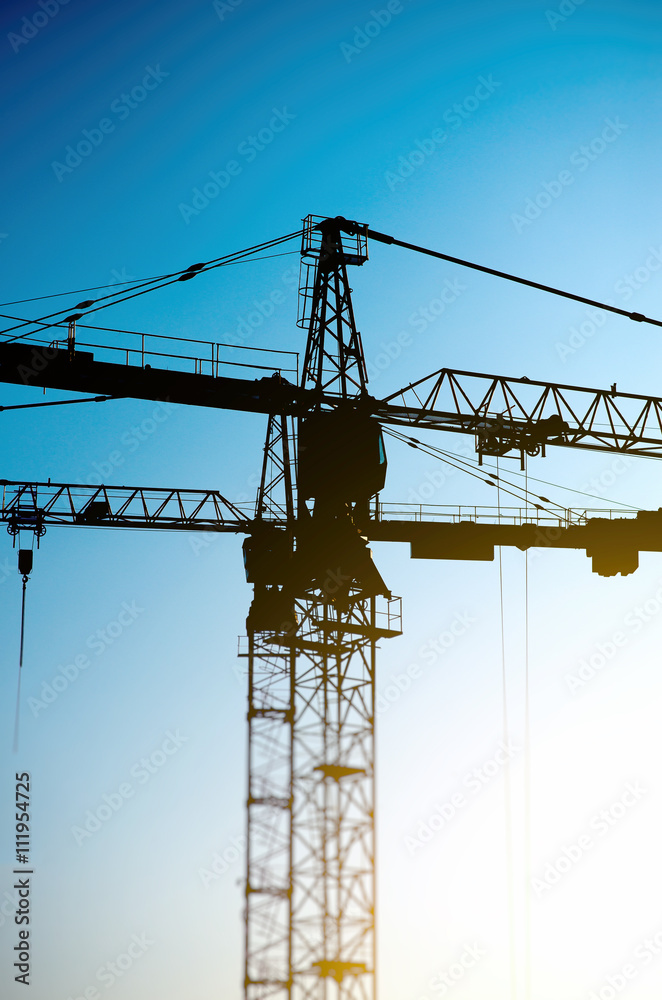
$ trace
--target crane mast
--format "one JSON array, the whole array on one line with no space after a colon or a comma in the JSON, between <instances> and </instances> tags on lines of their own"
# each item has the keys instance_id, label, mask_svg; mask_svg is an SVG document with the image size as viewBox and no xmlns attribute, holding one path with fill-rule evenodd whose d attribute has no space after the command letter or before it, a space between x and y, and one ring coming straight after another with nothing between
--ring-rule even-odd
<instances>
[{"instance_id":1,"label":"crane mast","mask_svg":"<svg viewBox=\"0 0 662 1000\"><path fill-rule=\"evenodd\" d=\"M399 602L392 598L373 563L360 527L365 527L369 500L384 485L385 461L380 427L364 410L366 378L359 334L355 325L347 276L347 265L365 261L365 240L358 237L345 249L337 221L307 219L303 240L304 271L300 324L309 328L301 387L309 392L312 405L297 421L297 460L294 453L294 429L288 416L270 417L253 535L244 543L247 577L256 590L248 617L249 736L245 978L246 1000L375 1000L375 837L374 782L375 658L376 640L400 633ZM285 516L285 529L260 523L266 511ZM385 603L385 622L379 621L379 598Z\"/></svg>"}]
</instances>

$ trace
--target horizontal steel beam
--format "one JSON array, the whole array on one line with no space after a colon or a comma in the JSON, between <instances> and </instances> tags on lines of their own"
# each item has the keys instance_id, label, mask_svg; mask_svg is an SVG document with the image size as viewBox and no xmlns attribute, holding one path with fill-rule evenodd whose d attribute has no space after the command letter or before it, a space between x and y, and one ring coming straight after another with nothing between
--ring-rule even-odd
<instances>
[{"instance_id":1,"label":"horizontal steel beam","mask_svg":"<svg viewBox=\"0 0 662 1000\"><path fill-rule=\"evenodd\" d=\"M216 491L141 488L118 486L85 486L47 482L25 483L1 480L0 521L7 522L10 533L33 529L39 532L47 526L64 524L93 527L142 528L249 533L253 519Z\"/></svg>"},{"instance_id":2,"label":"horizontal steel beam","mask_svg":"<svg viewBox=\"0 0 662 1000\"><path fill-rule=\"evenodd\" d=\"M353 401L386 424L470 434L476 437L477 450L482 454L499 455L515 449L534 455L551 445L658 457L662 457L662 398L618 392L615 385L606 390L446 369L442 369L380 400L367 396ZM254 380L191 373L94 360L93 354L25 343L0 343L0 382L34 386L124 398L136 398L260 413L302 415L317 404L331 409L341 401L337 394L305 390L284 380L277 374Z\"/></svg>"},{"instance_id":3,"label":"horizontal steel beam","mask_svg":"<svg viewBox=\"0 0 662 1000\"><path fill-rule=\"evenodd\" d=\"M549 445L662 457L662 398L618 392L615 384L608 390L574 386L448 369L440 370L393 393L379 404L374 413L384 422L423 429L433 429L470 434L476 437L477 450L483 454L500 455L512 450L521 450L532 456L542 451Z\"/></svg>"},{"instance_id":4,"label":"horizontal steel beam","mask_svg":"<svg viewBox=\"0 0 662 1000\"><path fill-rule=\"evenodd\" d=\"M631 572L637 568L639 551L662 551L662 511L639 511L634 517L591 517L589 511L576 523L561 518L555 523L527 520L524 513L518 523L500 523L497 515L493 523L468 519L452 522L413 520L368 520L361 528L370 541L399 542L410 544L412 558L468 560L492 560L496 546L514 546L523 551L532 548L582 549L592 558L594 570L604 575ZM254 532L258 522L215 491L11 482L1 480L0 522L5 522L13 535L20 530L33 530L40 534L49 525L227 532L249 534ZM284 520L264 519L259 523L285 527ZM296 521L290 525L295 537L298 533Z\"/></svg>"}]
</instances>

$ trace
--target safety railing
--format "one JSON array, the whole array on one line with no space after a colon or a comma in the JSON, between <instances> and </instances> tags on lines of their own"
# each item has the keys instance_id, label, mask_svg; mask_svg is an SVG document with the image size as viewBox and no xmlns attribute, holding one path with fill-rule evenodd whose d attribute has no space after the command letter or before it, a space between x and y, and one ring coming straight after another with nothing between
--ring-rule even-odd
<instances>
[{"instance_id":1,"label":"safety railing","mask_svg":"<svg viewBox=\"0 0 662 1000\"><path fill-rule=\"evenodd\" d=\"M584 524L588 520L594 518L616 519L636 517L637 510L594 509L580 508L537 509L533 506L525 507L492 507L472 505L437 505L379 502L374 502L370 514L377 521L398 520L455 523L466 521L481 523L495 523L517 525L528 523L539 525L565 527Z\"/></svg>"},{"instance_id":2,"label":"safety railing","mask_svg":"<svg viewBox=\"0 0 662 1000\"><path fill-rule=\"evenodd\" d=\"M299 383L299 352L289 351L165 335L107 329L96 330L94 340L80 339L81 327L51 342L48 346L69 350L73 356L80 351L94 351L96 359L145 368L155 367L217 377L230 374L236 369L267 373L277 373L293 383ZM40 343L33 338L32 343Z\"/></svg>"}]
</instances>

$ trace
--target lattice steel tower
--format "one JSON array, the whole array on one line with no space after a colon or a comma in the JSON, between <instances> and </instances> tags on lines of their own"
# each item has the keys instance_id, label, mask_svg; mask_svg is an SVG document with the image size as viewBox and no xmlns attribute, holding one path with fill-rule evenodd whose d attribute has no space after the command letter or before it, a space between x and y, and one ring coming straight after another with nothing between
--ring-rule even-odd
<instances>
[{"instance_id":1,"label":"lattice steel tower","mask_svg":"<svg viewBox=\"0 0 662 1000\"><path fill-rule=\"evenodd\" d=\"M383 487L386 465L381 429L369 413L363 353L352 310L346 265L361 265L367 258L365 236L353 236L350 247L342 246L342 220L307 218L303 237L299 324L309 329L301 386L311 392L304 410L295 418L270 416L253 535L243 544L247 576L256 589L248 618L249 720L245 986L247 1000L375 1000L375 904L374 747L375 651L377 639L400 634L400 607L377 571L360 528L368 515L369 500Z\"/></svg>"}]
</instances>

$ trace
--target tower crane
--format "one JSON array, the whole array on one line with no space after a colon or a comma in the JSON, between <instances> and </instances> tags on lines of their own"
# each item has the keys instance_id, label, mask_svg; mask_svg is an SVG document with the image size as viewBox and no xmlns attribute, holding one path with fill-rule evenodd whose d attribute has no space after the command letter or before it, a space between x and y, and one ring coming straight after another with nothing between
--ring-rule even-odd
<instances>
[{"instance_id":1,"label":"tower crane","mask_svg":"<svg viewBox=\"0 0 662 1000\"><path fill-rule=\"evenodd\" d=\"M568 512L549 518L540 505L511 525L496 517L456 517L443 521L390 519L378 499L387 477L383 427L453 431L474 437L478 455L539 454L551 446L662 456L662 402L660 398L513 378L443 369L380 400L369 394L361 338L355 322L347 270L368 260L367 237L399 242L346 219L308 216L303 227L299 325L308 331L302 375L296 386L278 374L253 380L223 376L212 352L209 371L169 371L145 362L145 353L121 363L99 359L76 340L76 325L92 302L68 318L68 343L36 347L17 338L0 343L0 382L95 394L95 398L135 398L262 413L269 419L255 510L250 514L215 491L3 481L0 515L12 536L57 525L238 533L245 536L242 556L254 596L247 616L248 716L247 857L245 884L245 995L248 1000L373 1000L375 996L375 879L374 748L376 643L402 633L400 604L373 562L370 541L409 542L413 558L491 560L497 545L585 549L597 574L633 573L641 550L662 551L662 511L640 511L636 516L615 519ZM205 265L195 265L181 275L193 278Z\"/></svg>"}]
</instances>

